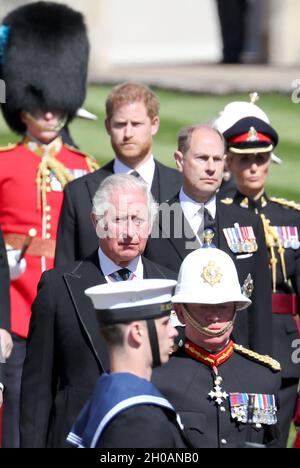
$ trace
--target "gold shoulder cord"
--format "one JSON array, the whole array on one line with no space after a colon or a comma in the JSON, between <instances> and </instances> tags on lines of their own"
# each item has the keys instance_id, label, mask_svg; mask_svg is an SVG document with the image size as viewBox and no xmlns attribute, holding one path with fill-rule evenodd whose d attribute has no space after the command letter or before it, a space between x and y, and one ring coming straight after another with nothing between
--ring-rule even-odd
<instances>
[{"instance_id":1,"label":"gold shoulder cord","mask_svg":"<svg viewBox=\"0 0 300 468\"><path fill-rule=\"evenodd\" d=\"M280 363L271 357L267 355L262 355L244 347L244 346L234 343L233 346L235 351L250 358L250 359L265 365L275 371L280 371L281 367Z\"/></svg>"},{"instance_id":2,"label":"gold shoulder cord","mask_svg":"<svg viewBox=\"0 0 300 468\"><path fill-rule=\"evenodd\" d=\"M297 211L300 211L300 204L293 201L289 201L285 199L281 198L271 197L270 200L275 203L277 203L283 206L294 209Z\"/></svg>"},{"instance_id":3,"label":"gold shoulder cord","mask_svg":"<svg viewBox=\"0 0 300 468\"><path fill-rule=\"evenodd\" d=\"M277 242L278 247L278 251L280 258L282 271L285 283L287 282L287 278L285 261L284 254L285 250L279 237L276 231L270 224L270 220L266 218L264 214L261 214L261 217L264 229L265 236L267 248L270 250L271 259L270 257L270 264L272 271L272 277L273 293L277 292L276 291L276 270L277 260L275 254L275 247Z\"/></svg>"},{"instance_id":4,"label":"gold shoulder cord","mask_svg":"<svg viewBox=\"0 0 300 468\"><path fill-rule=\"evenodd\" d=\"M47 202L46 203L47 187L47 178L50 174L50 172L53 172L60 183L63 190L67 183L71 182L74 178L70 173L69 169L56 159L54 155L47 158L43 158L39 165L36 181L37 187L37 197L38 209L42 207L44 212ZM99 168L98 162L88 155L84 155L89 171L93 172Z\"/></svg>"},{"instance_id":5,"label":"gold shoulder cord","mask_svg":"<svg viewBox=\"0 0 300 468\"><path fill-rule=\"evenodd\" d=\"M49 176L51 171L53 172L63 188L64 188L67 183L73 180L73 176L69 172L67 168L53 157L43 158L38 167L36 182L37 186L37 197L38 209L42 207L44 212L47 202L46 203L47 188L47 179Z\"/></svg>"}]
</instances>

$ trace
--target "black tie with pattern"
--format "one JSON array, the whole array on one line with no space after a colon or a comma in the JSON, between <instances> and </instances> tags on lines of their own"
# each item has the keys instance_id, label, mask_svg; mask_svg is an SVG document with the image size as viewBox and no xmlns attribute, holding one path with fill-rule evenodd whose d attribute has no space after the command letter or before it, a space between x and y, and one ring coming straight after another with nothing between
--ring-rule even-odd
<instances>
[{"instance_id":1,"label":"black tie with pattern","mask_svg":"<svg viewBox=\"0 0 300 468\"><path fill-rule=\"evenodd\" d=\"M207 229L211 229L215 231L215 221L209 212L207 208L204 208L204 230Z\"/></svg>"},{"instance_id":2,"label":"black tie with pattern","mask_svg":"<svg viewBox=\"0 0 300 468\"><path fill-rule=\"evenodd\" d=\"M131 271L129 269L125 268L118 270L118 272L117 272L122 279L122 281L126 281L130 278L131 274Z\"/></svg>"},{"instance_id":3,"label":"black tie with pattern","mask_svg":"<svg viewBox=\"0 0 300 468\"><path fill-rule=\"evenodd\" d=\"M141 179L141 178L140 174L136 171L133 171L129 174L131 175L137 178L137 179Z\"/></svg>"}]
</instances>

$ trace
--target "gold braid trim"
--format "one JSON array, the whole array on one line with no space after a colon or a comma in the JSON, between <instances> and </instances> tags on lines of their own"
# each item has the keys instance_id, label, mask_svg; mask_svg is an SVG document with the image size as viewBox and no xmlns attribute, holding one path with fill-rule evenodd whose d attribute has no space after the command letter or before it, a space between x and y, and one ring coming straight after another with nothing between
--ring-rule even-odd
<instances>
[{"instance_id":1,"label":"gold braid trim","mask_svg":"<svg viewBox=\"0 0 300 468\"><path fill-rule=\"evenodd\" d=\"M84 153L80 151L78 151L78 149L66 144L63 145L72 151L86 158L86 162L90 172L93 172L101 167L99 165L98 163L94 157L86 153Z\"/></svg>"},{"instance_id":2,"label":"gold braid trim","mask_svg":"<svg viewBox=\"0 0 300 468\"><path fill-rule=\"evenodd\" d=\"M275 371L281 371L281 366L279 362L271 357L267 355L262 355L246 348L241 345L235 344L234 342L233 346L235 351L245 356L246 356L252 360L261 364L265 365Z\"/></svg>"},{"instance_id":3,"label":"gold braid trim","mask_svg":"<svg viewBox=\"0 0 300 468\"><path fill-rule=\"evenodd\" d=\"M86 156L86 162L91 173L92 172L93 172L100 168L99 164L98 163L95 159L92 158L87 155Z\"/></svg>"},{"instance_id":4,"label":"gold braid trim","mask_svg":"<svg viewBox=\"0 0 300 468\"><path fill-rule=\"evenodd\" d=\"M4 146L0 146L0 152L3 152L12 150L16 148L17 146L17 144L9 143L7 144L9 145Z\"/></svg>"},{"instance_id":5,"label":"gold braid trim","mask_svg":"<svg viewBox=\"0 0 300 468\"><path fill-rule=\"evenodd\" d=\"M51 171L53 172L63 188L64 188L67 183L73 181L73 176L69 172L68 168L67 168L61 163L53 157L44 157L40 163L38 168L36 181L37 187L38 210L39 209L46 206L47 181L47 177L49 177Z\"/></svg>"},{"instance_id":6,"label":"gold braid trim","mask_svg":"<svg viewBox=\"0 0 300 468\"><path fill-rule=\"evenodd\" d=\"M228 197L220 200L221 202L222 203L226 205L231 205L233 202L233 198L230 198Z\"/></svg>"},{"instance_id":7,"label":"gold braid trim","mask_svg":"<svg viewBox=\"0 0 300 468\"><path fill-rule=\"evenodd\" d=\"M270 251L271 258L270 259L270 264L272 271L272 279L273 291L275 294L276 290L276 268L277 260L275 254L275 250L274 250L276 242L274 229L271 228L270 224L270 220L269 220L264 216L266 215L261 214L261 217L263 225L265 236L266 243L267 247Z\"/></svg>"},{"instance_id":8,"label":"gold braid trim","mask_svg":"<svg viewBox=\"0 0 300 468\"><path fill-rule=\"evenodd\" d=\"M295 202L296 201L289 201L285 199L281 198L271 197L270 199L272 202L280 204L280 205L288 207L294 209L298 211L300 211L300 204Z\"/></svg>"}]
</instances>

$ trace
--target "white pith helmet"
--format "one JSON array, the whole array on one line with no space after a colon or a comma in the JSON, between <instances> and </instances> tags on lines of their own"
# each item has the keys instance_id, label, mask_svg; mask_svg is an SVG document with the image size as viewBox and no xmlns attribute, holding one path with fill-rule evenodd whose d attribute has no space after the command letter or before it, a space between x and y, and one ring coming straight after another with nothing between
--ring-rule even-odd
<instances>
[{"instance_id":1,"label":"white pith helmet","mask_svg":"<svg viewBox=\"0 0 300 468\"><path fill-rule=\"evenodd\" d=\"M237 311L247 308L252 302L242 293L235 265L230 256L221 250L214 248L200 248L189 254L183 261L179 273L178 282L175 290L175 294L172 298L172 303L191 304L218 304L230 302L235 302Z\"/></svg>"}]
</instances>

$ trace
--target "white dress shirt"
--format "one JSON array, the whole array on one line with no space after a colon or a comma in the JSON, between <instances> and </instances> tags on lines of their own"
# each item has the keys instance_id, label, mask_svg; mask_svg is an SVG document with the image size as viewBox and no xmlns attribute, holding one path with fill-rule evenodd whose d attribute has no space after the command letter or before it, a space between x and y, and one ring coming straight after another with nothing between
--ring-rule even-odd
<instances>
[{"instance_id":1,"label":"white dress shirt","mask_svg":"<svg viewBox=\"0 0 300 468\"><path fill-rule=\"evenodd\" d=\"M115 273L122 268L124 268L114 263L109 257L107 257L104 253L99 246L98 253L99 261L101 269L108 283L109 282L114 282L113 278L109 276ZM144 270L141 256L138 256L128 264L127 268L131 271L134 275L133 279L143 279L144 274Z\"/></svg>"},{"instance_id":2,"label":"white dress shirt","mask_svg":"<svg viewBox=\"0 0 300 468\"><path fill-rule=\"evenodd\" d=\"M197 202L192 199L187 195L186 195L182 187L179 196L180 204L183 211L185 217L189 223L195 235L197 236L200 226L201 226L203 213L202 209L206 208L212 217L215 219L216 213L216 196L211 197L205 204Z\"/></svg>"},{"instance_id":3,"label":"white dress shirt","mask_svg":"<svg viewBox=\"0 0 300 468\"><path fill-rule=\"evenodd\" d=\"M122 162L116 157L114 161L114 173L117 174L129 174L134 171L135 171L139 174L142 179L149 187L150 190L152 185L155 169L155 163L153 155L151 155L149 159L145 162L137 169L133 169L126 165Z\"/></svg>"}]
</instances>

